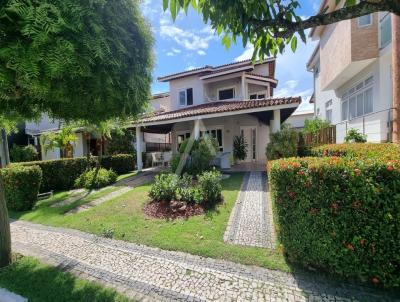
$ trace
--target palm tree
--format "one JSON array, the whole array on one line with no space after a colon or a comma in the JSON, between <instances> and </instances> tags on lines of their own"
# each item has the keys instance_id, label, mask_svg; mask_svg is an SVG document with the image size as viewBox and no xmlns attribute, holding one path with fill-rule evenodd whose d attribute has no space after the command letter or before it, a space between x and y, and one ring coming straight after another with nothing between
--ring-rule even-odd
<instances>
[{"instance_id":1,"label":"palm tree","mask_svg":"<svg viewBox=\"0 0 400 302\"><path fill-rule=\"evenodd\" d=\"M61 157L63 158L72 156L74 142L77 140L73 127L68 126L63 128L58 132L51 132L46 134L42 134L40 138L41 142L46 153L51 150L58 148L61 150Z\"/></svg>"}]
</instances>

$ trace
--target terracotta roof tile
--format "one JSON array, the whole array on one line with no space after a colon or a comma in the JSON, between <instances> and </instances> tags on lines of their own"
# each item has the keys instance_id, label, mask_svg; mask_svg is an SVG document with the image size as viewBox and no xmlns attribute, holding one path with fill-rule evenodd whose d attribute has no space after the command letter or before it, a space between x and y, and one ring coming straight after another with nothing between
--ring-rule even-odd
<instances>
[{"instance_id":1,"label":"terracotta roof tile","mask_svg":"<svg viewBox=\"0 0 400 302\"><path fill-rule=\"evenodd\" d=\"M147 123L165 121L189 117L203 115L236 111L259 108L275 106L281 105L296 104L301 104L301 97L289 97L287 98L273 98L256 100L238 101L221 101L202 104L181 109L173 111L166 112L155 115L144 117L134 122L133 124L143 123Z\"/></svg>"}]
</instances>

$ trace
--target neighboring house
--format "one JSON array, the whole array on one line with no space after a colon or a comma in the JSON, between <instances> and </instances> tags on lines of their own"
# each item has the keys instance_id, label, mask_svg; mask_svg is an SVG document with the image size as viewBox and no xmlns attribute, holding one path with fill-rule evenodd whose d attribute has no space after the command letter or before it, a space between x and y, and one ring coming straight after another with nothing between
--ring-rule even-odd
<instances>
[{"instance_id":1,"label":"neighboring house","mask_svg":"<svg viewBox=\"0 0 400 302\"><path fill-rule=\"evenodd\" d=\"M220 154L232 154L233 148L233 140L235 136L243 135L248 145L248 152L246 162L266 162L265 150L268 143L270 131L280 131L280 125L295 111L302 99L297 97L279 98L273 98L273 94L278 82L275 78L275 59L271 58L254 64L249 60L214 67L208 66L165 76L158 78L159 81L169 83L170 91L170 111L158 113L144 117L132 124L132 128L136 128L137 137L142 137L141 133L159 133L166 134L171 133L172 151L177 152L180 144L187 138L192 137L197 138L207 134L215 138L218 142ZM137 156L139 169L143 168L141 154ZM142 150L142 140L137 140L137 149Z\"/></svg>"},{"instance_id":2,"label":"neighboring house","mask_svg":"<svg viewBox=\"0 0 400 302\"><path fill-rule=\"evenodd\" d=\"M296 110L285 122L285 123L290 125L293 129L294 128L298 130L302 130L304 128L305 120L308 119L313 119L314 115L314 111L307 110L299 111Z\"/></svg>"},{"instance_id":3,"label":"neighboring house","mask_svg":"<svg viewBox=\"0 0 400 302\"><path fill-rule=\"evenodd\" d=\"M319 42L307 65L307 69L314 73L315 92L311 101L314 105L314 116L331 121L331 125L336 125L337 144L343 142L348 130L354 128L367 135L368 142L382 142L391 141L393 112L392 81L392 45L391 14L382 12L368 15L358 18L343 21L326 26L320 26L311 30L310 37ZM320 14L328 5L330 11L340 8L340 4L336 6L336 0L323 0L320 9Z\"/></svg>"}]
</instances>

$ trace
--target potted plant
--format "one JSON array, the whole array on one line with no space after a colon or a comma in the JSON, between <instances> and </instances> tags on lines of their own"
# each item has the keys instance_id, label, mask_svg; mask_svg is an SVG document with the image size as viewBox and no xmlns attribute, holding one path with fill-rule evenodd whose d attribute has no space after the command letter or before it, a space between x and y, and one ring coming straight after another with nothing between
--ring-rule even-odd
<instances>
[{"instance_id":1,"label":"potted plant","mask_svg":"<svg viewBox=\"0 0 400 302\"><path fill-rule=\"evenodd\" d=\"M236 136L234 137L233 146L233 155L235 162L236 164L238 160L244 160L247 156L248 149L248 145L244 137L245 136L239 135L241 136Z\"/></svg>"}]
</instances>

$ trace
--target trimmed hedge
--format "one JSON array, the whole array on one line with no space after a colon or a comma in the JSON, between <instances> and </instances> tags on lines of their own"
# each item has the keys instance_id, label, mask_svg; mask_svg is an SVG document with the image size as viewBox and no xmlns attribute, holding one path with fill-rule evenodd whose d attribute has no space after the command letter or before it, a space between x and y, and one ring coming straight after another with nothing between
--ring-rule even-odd
<instances>
[{"instance_id":1,"label":"trimmed hedge","mask_svg":"<svg viewBox=\"0 0 400 302\"><path fill-rule=\"evenodd\" d=\"M338 144L324 145L311 148L311 156L323 157L336 156L341 157L364 158L385 160L398 159L400 158L400 145L388 143L375 144L373 143L352 143L348 144Z\"/></svg>"},{"instance_id":2,"label":"trimmed hedge","mask_svg":"<svg viewBox=\"0 0 400 302\"><path fill-rule=\"evenodd\" d=\"M106 169L111 169L116 173L119 175L128 173L134 170L136 162L135 161L135 156L131 154L117 154L119 155L107 156L103 157L101 161L101 166Z\"/></svg>"},{"instance_id":3,"label":"trimmed hedge","mask_svg":"<svg viewBox=\"0 0 400 302\"><path fill-rule=\"evenodd\" d=\"M40 167L43 173L43 180L40 189L41 192L47 192L53 190L67 190L73 188L75 180L88 168L87 159L83 157L79 158L52 160L20 163L11 165L14 166L18 165L27 166L31 166L36 165ZM111 169L118 174L123 174L134 170L134 155L121 154L120 155L108 156L104 156L101 161L101 166L107 169ZM92 157L90 163L90 168L95 167L96 163L97 157Z\"/></svg>"},{"instance_id":4,"label":"trimmed hedge","mask_svg":"<svg viewBox=\"0 0 400 302\"><path fill-rule=\"evenodd\" d=\"M289 260L307 267L319 268L346 278L354 279L390 287L400 287L400 162L396 160L363 160L364 155L377 154L379 149L383 158L389 158L398 151L388 145L351 145L324 146L316 148L320 152L328 151L335 155L351 154L359 158L326 157L322 158L295 158L279 160L269 163L271 190L275 203L276 219L280 241Z\"/></svg>"},{"instance_id":5,"label":"trimmed hedge","mask_svg":"<svg viewBox=\"0 0 400 302\"><path fill-rule=\"evenodd\" d=\"M42 178L42 170L37 166L31 166L27 167L21 166L14 166L16 167L0 169L0 176L4 183L7 206L10 210L21 211L31 210L36 203L40 185Z\"/></svg>"}]
</instances>

